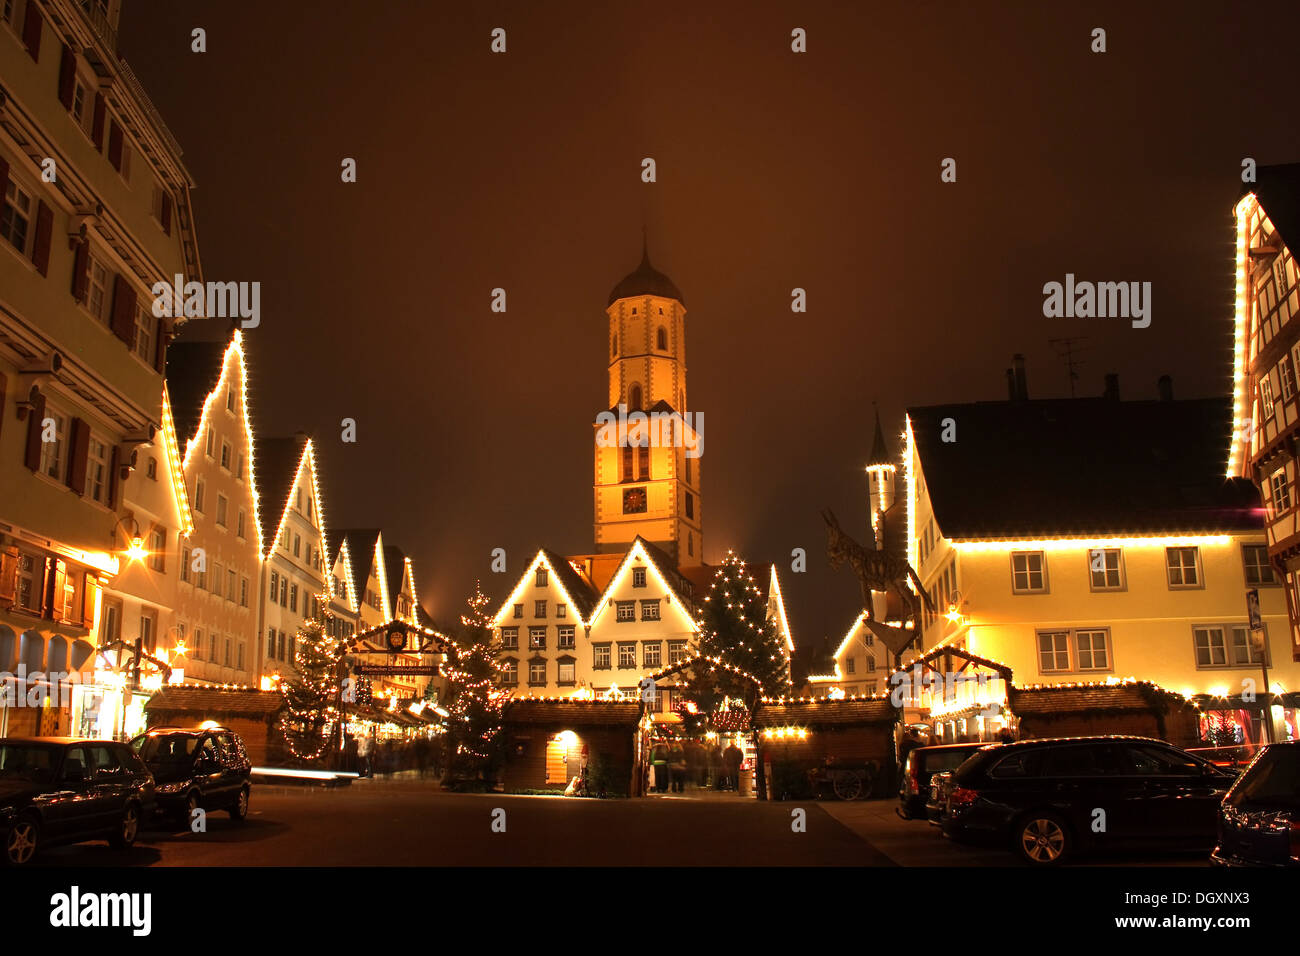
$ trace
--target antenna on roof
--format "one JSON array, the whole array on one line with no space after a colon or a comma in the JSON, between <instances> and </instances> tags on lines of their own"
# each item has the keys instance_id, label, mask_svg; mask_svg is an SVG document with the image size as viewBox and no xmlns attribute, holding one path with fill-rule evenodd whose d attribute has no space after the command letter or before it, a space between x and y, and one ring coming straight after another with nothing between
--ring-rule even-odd
<instances>
[{"instance_id":1,"label":"antenna on roof","mask_svg":"<svg viewBox=\"0 0 1300 956\"><path fill-rule=\"evenodd\" d=\"M1071 398L1076 397L1075 383L1079 380L1078 370L1083 363L1076 357L1075 344L1086 340L1086 335L1077 337L1055 338L1047 340L1066 367Z\"/></svg>"}]
</instances>

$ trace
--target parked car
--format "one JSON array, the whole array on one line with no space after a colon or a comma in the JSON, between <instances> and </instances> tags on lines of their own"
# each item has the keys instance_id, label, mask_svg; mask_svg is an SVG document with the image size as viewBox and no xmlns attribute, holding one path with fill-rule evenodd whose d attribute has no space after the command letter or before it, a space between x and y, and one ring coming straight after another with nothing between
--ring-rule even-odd
<instances>
[{"instance_id":1,"label":"parked car","mask_svg":"<svg viewBox=\"0 0 1300 956\"><path fill-rule=\"evenodd\" d=\"M1227 746L1186 748L1188 753L1203 758L1221 769L1230 770L1241 772L1254 758L1260 750L1260 745L1252 744L1243 744Z\"/></svg>"},{"instance_id":2,"label":"parked car","mask_svg":"<svg viewBox=\"0 0 1300 956\"><path fill-rule=\"evenodd\" d=\"M243 821L249 811L251 764L242 740L237 733L221 726L189 729L168 727L152 729L132 740L131 745L151 771L157 783L157 804L160 812L180 818L188 825L196 809L201 808L205 811L226 810L235 821Z\"/></svg>"},{"instance_id":3,"label":"parked car","mask_svg":"<svg viewBox=\"0 0 1300 956\"><path fill-rule=\"evenodd\" d=\"M953 771L944 771L933 774L930 781L929 795L925 807L927 822L938 827L942 822L942 817L946 810L948 798L952 787Z\"/></svg>"},{"instance_id":4,"label":"parked car","mask_svg":"<svg viewBox=\"0 0 1300 956\"><path fill-rule=\"evenodd\" d=\"M1218 816L1218 843L1211 855L1211 863L1220 866L1300 866L1300 741L1267 745L1238 779L1221 803Z\"/></svg>"},{"instance_id":5,"label":"parked car","mask_svg":"<svg viewBox=\"0 0 1300 956\"><path fill-rule=\"evenodd\" d=\"M1143 847L1209 850L1213 846L1217 808L1236 776L1163 741L1143 737L1103 736L1020 741L979 752L955 771L942 826L944 834L958 841L1008 845L1028 862L1039 865L1059 863L1079 851Z\"/></svg>"},{"instance_id":6,"label":"parked car","mask_svg":"<svg viewBox=\"0 0 1300 956\"><path fill-rule=\"evenodd\" d=\"M145 765L127 745L113 741L66 737L0 738L0 831L6 864L27 865L44 847L104 838L115 848L128 848L136 842L142 820L155 809L154 780Z\"/></svg>"},{"instance_id":7,"label":"parked car","mask_svg":"<svg viewBox=\"0 0 1300 956\"><path fill-rule=\"evenodd\" d=\"M926 818L926 806L930 791L930 779L935 773L954 770L979 749L998 745L985 742L965 742L916 747L907 754L900 782L898 815L905 819Z\"/></svg>"}]
</instances>

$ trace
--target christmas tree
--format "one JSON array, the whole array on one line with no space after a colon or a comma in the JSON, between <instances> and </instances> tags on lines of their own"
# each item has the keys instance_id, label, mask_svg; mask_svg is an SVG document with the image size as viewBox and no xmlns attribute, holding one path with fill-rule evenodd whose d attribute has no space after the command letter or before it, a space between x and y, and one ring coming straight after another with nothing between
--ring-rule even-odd
<instances>
[{"instance_id":1,"label":"christmas tree","mask_svg":"<svg viewBox=\"0 0 1300 956\"><path fill-rule=\"evenodd\" d=\"M774 697L788 694L791 689L789 655L773 620L768 619L766 598L741 559L730 550L716 573L709 592L703 599L699 617L700 630L699 647L704 656L721 661L729 668L716 668L710 680L716 689L712 695L701 686L697 704L707 712L715 711L724 696L744 700L750 708L755 703L753 685L742 676L748 675L758 682L764 696Z\"/></svg>"},{"instance_id":2,"label":"christmas tree","mask_svg":"<svg viewBox=\"0 0 1300 956\"><path fill-rule=\"evenodd\" d=\"M320 758L330 743L337 723L337 706L340 695L340 663L343 657L342 642L326 633L324 626L317 621L306 621L297 631L295 661L298 674L285 680L283 687L287 705L281 716L281 726L291 754L298 761L313 762Z\"/></svg>"},{"instance_id":3,"label":"christmas tree","mask_svg":"<svg viewBox=\"0 0 1300 956\"><path fill-rule=\"evenodd\" d=\"M477 581L474 594L467 600L468 612L461 616L461 627L447 648L446 673L447 745L448 749L447 774L449 779L473 778L490 770L495 761L505 695L496 685L498 648L489 609L489 601Z\"/></svg>"}]
</instances>

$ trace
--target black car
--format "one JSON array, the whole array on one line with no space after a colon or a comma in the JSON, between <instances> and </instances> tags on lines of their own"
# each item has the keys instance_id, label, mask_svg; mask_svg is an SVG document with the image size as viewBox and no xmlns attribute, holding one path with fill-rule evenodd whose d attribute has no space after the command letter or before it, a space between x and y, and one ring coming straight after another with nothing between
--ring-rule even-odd
<instances>
[{"instance_id":1,"label":"black car","mask_svg":"<svg viewBox=\"0 0 1300 956\"><path fill-rule=\"evenodd\" d=\"M1218 817L1218 843L1211 856L1211 863L1221 866L1300 866L1300 741L1268 745L1262 750L1234 785L1221 804Z\"/></svg>"},{"instance_id":2,"label":"black car","mask_svg":"<svg viewBox=\"0 0 1300 956\"><path fill-rule=\"evenodd\" d=\"M42 847L104 838L116 848L128 848L136 841L142 819L154 810L154 778L129 746L114 741L64 737L0 738L0 839L4 848L4 861L11 865L27 865Z\"/></svg>"},{"instance_id":3,"label":"black car","mask_svg":"<svg viewBox=\"0 0 1300 956\"><path fill-rule=\"evenodd\" d=\"M904 819L927 818L926 804L930 791L931 777L936 773L954 770L979 749L996 745L985 742L965 742L916 747L907 754L900 783L898 815Z\"/></svg>"},{"instance_id":4,"label":"black car","mask_svg":"<svg viewBox=\"0 0 1300 956\"><path fill-rule=\"evenodd\" d=\"M157 802L159 811L178 817L188 825L195 809L228 811L233 820L242 821L247 816L250 794L251 764L242 740L237 733L223 727L185 728L154 728L132 740L131 745L151 771L157 783Z\"/></svg>"},{"instance_id":5,"label":"black car","mask_svg":"<svg viewBox=\"0 0 1300 956\"><path fill-rule=\"evenodd\" d=\"M954 772L942 825L944 834L958 841L1008 845L1031 864L1056 864L1078 851L1146 847L1207 850L1213 845L1217 808L1236 776L1160 740L1138 737L1104 736L1021 741L978 752Z\"/></svg>"}]
</instances>

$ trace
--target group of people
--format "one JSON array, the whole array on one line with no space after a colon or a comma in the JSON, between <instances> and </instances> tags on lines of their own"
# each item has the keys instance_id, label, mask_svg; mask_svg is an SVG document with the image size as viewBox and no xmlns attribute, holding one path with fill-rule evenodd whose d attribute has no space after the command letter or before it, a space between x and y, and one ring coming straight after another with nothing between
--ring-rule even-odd
<instances>
[{"instance_id":1,"label":"group of people","mask_svg":"<svg viewBox=\"0 0 1300 956\"><path fill-rule=\"evenodd\" d=\"M405 770L418 770L422 778L431 773L435 776L441 776L442 746L427 738L420 737L413 740L388 740L378 741L372 736L363 732L359 732L345 742L344 765L363 777L373 777L376 773L387 774Z\"/></svg>"},{"instance_id":2,"label":"group of people","mask_svg":"<svg viewBox=\"0 0 1300 956\"><path fill-rule=\"evenodd\" d=\"M732 742L725 750L719 742L703 743L691 739L684 740L656 740L650 747L648 772L651 776L647 783L646 791L683 793L687 784L702 789L711 787L716 790L738 790L740 785L740 771L744 758L743 752Z\"/></svg>"}]
</instances>

